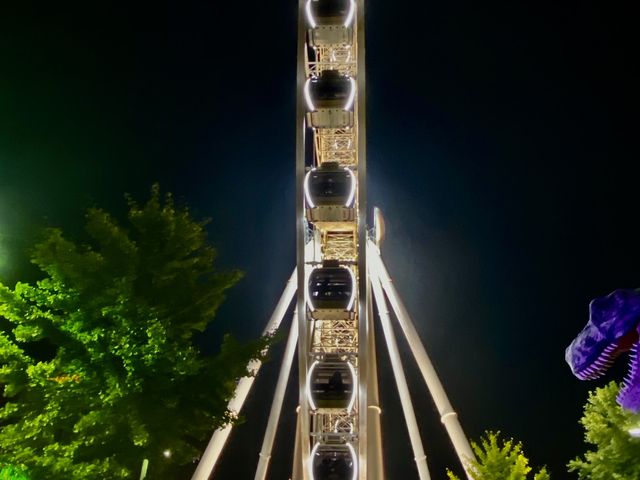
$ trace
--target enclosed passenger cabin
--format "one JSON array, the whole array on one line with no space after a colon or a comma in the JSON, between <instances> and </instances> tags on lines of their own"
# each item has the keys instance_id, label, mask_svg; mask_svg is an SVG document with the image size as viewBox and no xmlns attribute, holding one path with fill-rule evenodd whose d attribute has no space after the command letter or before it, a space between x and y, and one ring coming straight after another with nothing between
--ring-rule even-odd
<instances>
[{"instance_id":1,"label":"enclosed passenger cabin","mask_svg":"<svg viewBox=\"0 0 640 480\"><path fill-rule=\"evenodd\" d=\"M304 186L307 218L311 223L326 222L353 222L356 217L355 205L356 179L352 170L347 167L341 167L337 162L325 162L318 168L311 169L305 177Z\"/></svg>"},{"instance_id":2,"label":"enclosed passenger cabin","mask_svg":"<svg viewBox=\"0 0 640 480\"><path fill-rule=\"evenodd\" d=\"M351 45L353 41L353 30L352 26L354 21L356 9L356 0L307 0L306 7L306 15L309 28L309 43L313 46L342 45Z\"/></svg>"},{"instance_id":3,"label":"enclosed passenger cabin","mask_svg":"<svg viewBox=\"0 0 640 480\"><path fill-rule=\"evenodd\" d=\"M335 70L324 70L319 76L308 78L304 87L304 95L307 106L307 125L316 128L343 128L352 127L354 123L354 115L353 110L356 92L356 83L354 79Z\"/></svg>"},{"instance_id":4,"label":"enclosed passenger cabin","mask_svg":"<svg viewBox=\"0 0 640 480\"><path fill-rule=\"evenodd\" d=\"M355 316L356 282L355 275L352 269L346 266L340 266L335 262L325 262L322 267L314 268L309 275L307 286L307 298L311 318L322 320L332 320L351 319Z\"/></svg>"},{"instance_id":5,"label":"enclosed passenger cabin","mask_svg":"<svg viewBox=\"0 0 640 480\"><path fill-rule=\"evenodd\" d=\"M309 404L312 410L321 412L328 410L340 410L349 412L353 409L356 398L356 375L354 366L347 360L336 356L314 361L311 366L308 373L308 392Z\"/></svg>"},{"instance_id":6,"label":"enclosed passenger cabin","mask_svg":"<svg viewBox=\"0 0 640 480\"><path fill-rule=\"evenodd\" d=\"M312 450L310 462L311 466L311 480L356 480L358 475L357 460L354 448L349 443L336 445L316 443Z\"/></svg>"}]
</instances>

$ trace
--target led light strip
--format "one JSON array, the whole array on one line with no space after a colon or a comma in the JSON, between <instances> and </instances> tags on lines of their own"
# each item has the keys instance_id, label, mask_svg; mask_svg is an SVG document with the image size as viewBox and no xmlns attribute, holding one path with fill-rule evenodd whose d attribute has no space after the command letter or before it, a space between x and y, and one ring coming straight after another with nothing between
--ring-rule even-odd
<instances>
[{"instance_id":1,"label":"led light strip","mask_svg":"<svg viewBox=\"0 0 640 480\"><path fill-rule=\"evenodd\" d=\"M349 77L349 80L351 87L348 99L347 100L343 109L347 111L351 110L352 107L355 99L356 89L356 84L355 80L351 77Z\"/></svg>"},{"instance_id":2,"label":"led light strip","mask_svg":"<svg viewBox=\"0 0 640 480\"><path fill-rule=\"evenodd\" d=\"M315 111L315 105L314 105L310 95L310 86L311 78L308 78L305 83L303 91L305 100L307 104L308 110L311 112Z\"/></svg>"},{"instance_id":3,"label":"led light strip","mask_svg":"<svg viewBox=\"0 0 640 480\"><path fill-rule=\"evenodd\" d=\"M347 200L345 204L345 207L352 207L355 198L356 186L356 179L354 174L352 170L346 167L343 169L350 173L351 181L351 186L350 193Z\"/></svg>"},{"instance_id":4,"label":"led light strip","mask_svg":"<svg viewBox=\"0 0 640 480\"><path fill-rule=\"evenodd\" d=\"M356 4L355 0L351 0L350 5L350 9L344 23L344 27L348 27L351 23L355 15Z\"/></svg>"},{"instance_id":5,"label":"led light strip","mask_svg":"<svg viewBox=\"0 0 640 480\"><path fill-rule=\"evenodd\" d=\"M304 193L308 208L315 208L315 203L312 201L311 196L309 190L309 181L311 173L317 170L315 167L309 171L305 177L304 182Z\"/></svg>"}]
</instances>

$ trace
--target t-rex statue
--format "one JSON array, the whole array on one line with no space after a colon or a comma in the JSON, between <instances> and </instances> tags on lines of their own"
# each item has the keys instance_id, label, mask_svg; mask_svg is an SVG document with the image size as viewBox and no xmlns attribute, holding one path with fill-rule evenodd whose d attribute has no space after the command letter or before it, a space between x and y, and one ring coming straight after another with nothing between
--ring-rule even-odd
<instances>
[{"instance_id":1,"label":"t-rex statue","mask_svg":"<svg viewBox=\"0 0 640 480\"><path fill-rule=\"evenodd\" d=\"M640 412L640 352L638 348L640 328L640 291L629 289L619 289L606 296L594 299L589 306L589 320L585 327L566 349L565 358L575 376L582 380L590 380L602 376L621 353L631 350L629 370L622 383L617 402L625 409L634 413Z\"/></svg>"}]
</instances>

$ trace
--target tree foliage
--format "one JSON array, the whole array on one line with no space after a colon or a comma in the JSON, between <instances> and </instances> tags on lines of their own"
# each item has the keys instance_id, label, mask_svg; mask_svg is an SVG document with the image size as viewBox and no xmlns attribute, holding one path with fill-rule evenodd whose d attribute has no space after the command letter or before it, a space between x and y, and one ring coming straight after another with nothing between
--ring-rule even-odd
<instances>
[{"instance_id":1,"label":"tree foliage","mask_svg":"<svg viewBox=\"0 0 640 480\"><path fill-rule=\"evenodd\" d=\"M584 457L579 457L569 462L569 471L577 472L579 479L602 480L636 480L640 478L640 439L632 437L629 432L630 428L638 428L640 421L640 417L622 409L616 402L616 397L620 388L614 381L604 387L596 389L590 393L581 422L585 430L585 441L594 447L585 453Z\"/></svg>"},{"instance_id":2,"label":"tree foliage","mask_svg":"<svg viewBox=\"0 0 640 480\"><path fill-rule=\"evenodd\" d=\"M30 480L23 470L12 465L6 465L0 463L0 480Z\"/></svg>"},{"instance_id":3,"label":"tree foliage","mask_svg":"<svg viewBox=\"0 0 640 480\"><path fill-rule=\"evenodd\" d=\"M478 460L472 462L472 479L477 480L527 480L532 469L529 465L529 460L524 454L521 443L515 443L513 439L501 440L499 432L486 432L484 437L482 437L479 444L472 442L472 448ZM533 476L533 480L547 480L551 478L544 467ZM449 470L448 475L450 480L460 480Z\"/></svg>"},{"instance_id":4,"label":"tree foliage","mask_svg":"<svg viewBox=\"0 0 640 480\"><path fill-rule=\"evenodd\" d=\"M215 268L216 250L208 244L203 223L194 221L186 209L176 207L170 194L163 198L155 185L150 198L143 206L130 199L127 220L123 226L107 212L93 207L86 215L87 243L81 244L66 238L59 229L49 229L33 250L32 261L44 274L36 284L17 283L13 289L0 284L0 316L5 319L0 326L0 386L4 386L4 399L0 404L0 462L26 467L31 478L53 480L100 479L104 480L137 478L143 458L150 459L150 478L174 478L177 465L189 463L199 455L213 429L233 419L225 406L234 389L236 379L246 374L246 361L259 357L267 338L244 345L227 336L217 356L205 357L194 343L194 335L204 330L211 322L228 289L242 277L238 271L222 272ZM164 450L171 450L170 461L161 456Z\"/></svg>"}]
</instances>

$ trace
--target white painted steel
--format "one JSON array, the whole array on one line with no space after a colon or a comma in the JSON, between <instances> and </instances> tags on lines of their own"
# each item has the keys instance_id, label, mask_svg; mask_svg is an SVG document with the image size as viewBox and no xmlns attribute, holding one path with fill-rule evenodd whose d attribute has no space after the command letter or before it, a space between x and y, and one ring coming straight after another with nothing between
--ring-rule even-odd
<instances>
[{"instance_id":1,"label":"white painted steel","mask_svg":"<svg viewBox=\"0 0 640 480\"><path fill-rule=\"evenodd\" d=\"M370 264L370 278L372 288L383 330L392 368L398 391L401 403L420 480L430 480L430 476L419 430L402 363L399 352L395 336L391 323L387 306L378 275L376 270L371 268L372 262Z\"/></svg>"},{"instance_id":2,"label":"white painted steel","mask_svg":"<svg viewBox=\"0 0 640 480\"><path fill-rule=\"evenodd\" d=\"M356 63L357 71L356 78L357 84L356 117L355 122L357 133L358 212L358 268L359 290L359 316L358 320L359 338L358 352L360 381L359 396L359 416L358 447L360 480L368 480L368 447L369 443L368 414L369 356L369 327L367 307L367 250L366 246L367 238L367 205L366 201L367 185L366 169L367 161L366 128L366 75L365 52L365 0L356 0Z\"/></svg>"},{"instance_id":3,"label":"white painted steel","mask_svg":"<svg viewBox=\"0 0 640 480\"><path fill-rule=\"evenodd\" d=\"M377 362L375 336L373 309L373 300L371 294L371 282L367 276L367 320L369 325L368 352L369 357L367 362L369 369L368 402L367 412L369 433L368 438L368 480L384 480L384 472L382 442L381 425L380 420L381 414L381 410L379 406L379 395L377 369Z\"/></svg>"},{"instance_id":4,"label":"white painted steel","mask_svg":"<svg viewBox=\"0 0 640 480\"><path fill-rule=\"evenodd\" d=\"M306 285L307 273L306 260L308 248L306 242L306 224L304 202L305 156L306 130L305 117L306 112L304 94L307 79L306 62L307 52L306 37L307 33L306 16L306 0L298 0L296 95L296 151L295 165L296 175L296 254L298 295L296 304L298 313L296 320L298 329L298 400L299 404L294 462L299 462L301 465L294 465L293 469L296 480L307 480L307 465L309 460L310 444L308 432L310 431L309 410L305 389L307 379L308 359L308 322L306 316Z\"/></svg>"},{"instance_id":5,"label":"white painted steel","mask_svg":"<svg viewBox=\"0 0 640 480\"><path fill-rule=\"evenodd\" d=\"M282 407L293 360L296 350L296 346L298 338L298 330L296 322L297 318L297 312L295 312L293 318L283 359L277 382L268 422L265 433L254 480L265 480L267 473Z\"/></svg>"},{"instance_id":6,"label":"white painted steel","mask_svg":"<svg viewBox=\"0 0 640 480\"><path fill-rule=\"evenodd\" d=\"M303 475L301 472L303 463L300 452L300 448L301 442L300 438L302 434L301 432L300 419L300 409L299 406L296 410L296 426L294 447L293 460L292 473L291 480L303 480Z\"/></svg>"},{"instance_id":7,"label":"white painted steel","mask_svg":"<svg viewBox=\"0 0 640 480\"><path fill-rule=\"evenodd\" d=\"M468 478L472 480L470 460L476 459L456 414L447 396L443 386L409 315L381 258L379 249L369 239L368 246L370 268L378 277L394 311L397 319L406 338L438 411L442 422L449 436L461 464Z\"/></svg>"},{"instance_id":8,"label":"white painted steel","mask_svg":"<svg viewBox=\"0 0 640 480\"><path fill-rule=\"evenodd\" d=\"M191 480L208 480L212 473L232 429L231 424L217 429L213 434L193 475ZM292 301L297 285L297 268L293 272L289 279L272 315L263 332L263 336L275 333ZM239 414L261 366L261 361L253 360L247 364L247 369L253 376L242 377L239 381L234 394L227 407L230 412L235 415Z\"/></svg>"}]
</instances>

